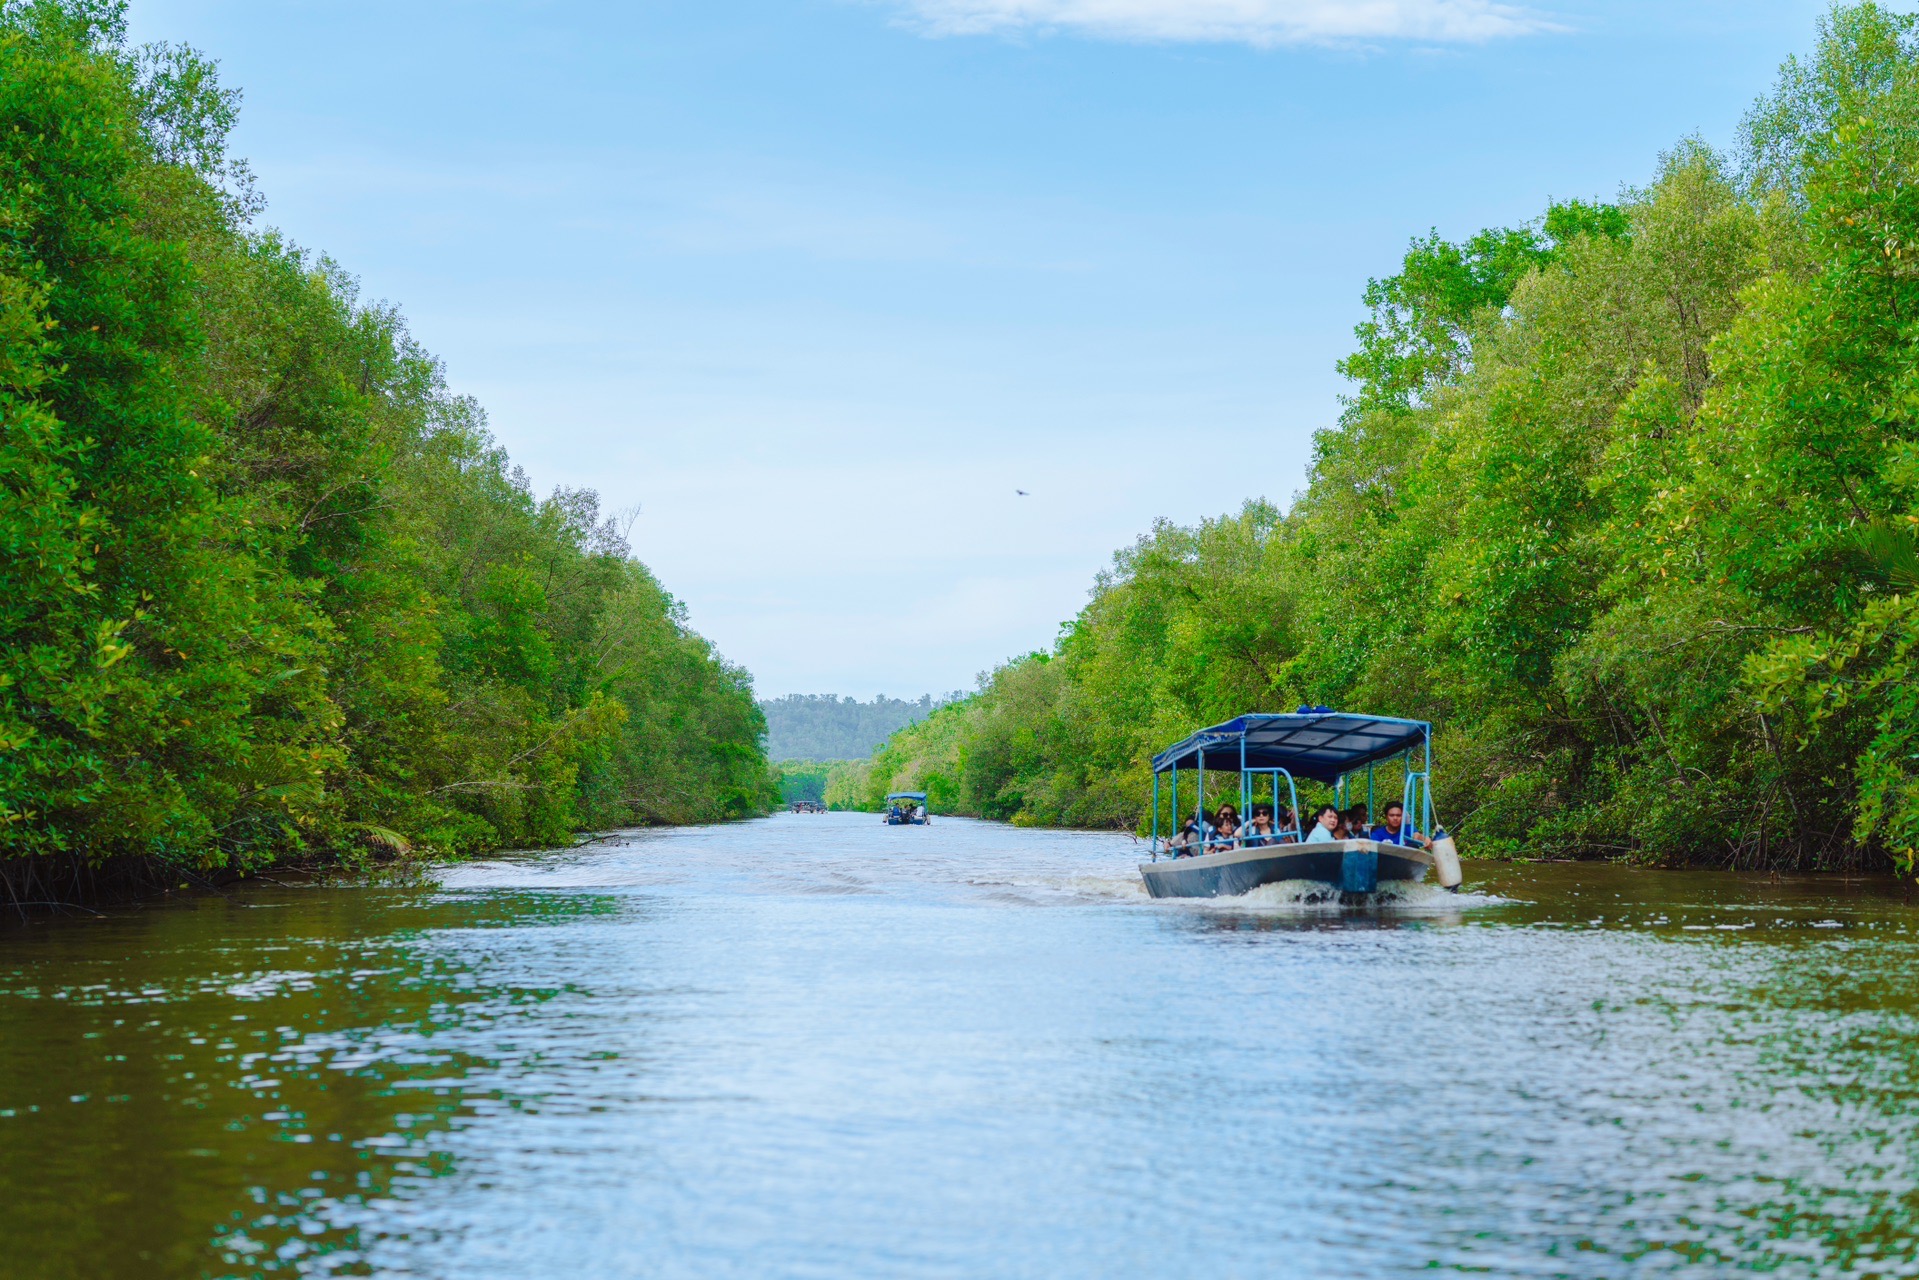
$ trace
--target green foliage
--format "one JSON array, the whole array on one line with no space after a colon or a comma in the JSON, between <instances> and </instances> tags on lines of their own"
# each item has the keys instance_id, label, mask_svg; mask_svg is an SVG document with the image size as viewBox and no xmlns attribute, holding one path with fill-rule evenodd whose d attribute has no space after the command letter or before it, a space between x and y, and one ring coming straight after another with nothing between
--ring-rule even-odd
<instances>
[{"instance_id":1,"label":"green foliage","mask_svg":"<svg viewBox=\"0 0 1919 1280\"><path fill-rule=\"evenodd\" d=\"M957 786L957 761L953 753L962 731L958 704L947 704L935 709L931 715L896 733L871 760L838 762L829 767L825 799L830 809L878 811L885 795L891 791L925 791L931 812L969 811Z\"/></svg>"},{"instance_id":2,"label":"green foliage","mask_svg":"<svg viewBox=\"0 0 1919 1280\"><path fill-rule=\"evenodd\" d=\"M1655 182L1608 205L1554 204L1538 222L1450 243L1435 235L1413 242L1398 276L1369 283L1358 351L1340 366L1358 384L1338 425L1321 433L1308 489L1284 516L1262 503L1190 530L1163 525L1118 559L1053 652L1001 667L970 699L895 737L858 783L866 798L910 781L950 780L954 809L1024 821L1133 826L1144 817L1150 753L1195 727L1247 710L1317 703L1432 719L1439 727L1441 813L1473 849L1777 867L1912 865L1919 846L1919 637L1911 600L1919 570L1919 363L1912 354L1919 290L1919 60L1914 20L1864 3L1832 11L1812 57L1787 63L1777 91L1749 114L1743 174L1693 139L1663 157Z\"/></svg>"},{"instance_id":3,"label":"green foliage","mask_svg":"<svg viewBox=\"0 0 1919 1280\"><path fill-rule=\"evenodd\" d=\"M772 798L749 681L686 628L683 612L632 557L591 493L563 491L538 501L392 312L363 306L340 270L246 227L253 203L243 169L223 152L237 100L191 50L125 47L119 5L43 1L0 7L0 639L0 856L138 857L189 867L250 866L302 850L343 854L417 844L448 851L561 840L583 825L712 819L762 812Z\"/></svg>"},{"instance_id":4,"label":"green foliage","mask_svg":"<svg viewBox=\"0 0 1919 1280\"><path fill-rule=\"evenodd\" d=\"M1469 358L1474 330L1508 305L1515 288L1529 273L1552 262L1564 248L1594 236L1616 240L1630 234L1625 214L1616 206L1575 201L1552 204L1538 225L1511 229L1487 229L1459 244L1446 241L1435 230L1412 243L1396 276L1369 281L1363 297L1371 317L1356 329L1360 349L1339 363L1339 371L1361 385L1351 404L1355 411L1416 408Z\"/></svg>"},{"instance_id":5,"label":"green foliage","mask_svg":"<svg viewBox=\"0 0 1919 1280\"><path fill-rule=\"evenodd\" d=\"M789 804L798 801L824 803L830 778L835 762L790 760L776 764L775 769L781 802Z\"/></svg>"}]
</instances>

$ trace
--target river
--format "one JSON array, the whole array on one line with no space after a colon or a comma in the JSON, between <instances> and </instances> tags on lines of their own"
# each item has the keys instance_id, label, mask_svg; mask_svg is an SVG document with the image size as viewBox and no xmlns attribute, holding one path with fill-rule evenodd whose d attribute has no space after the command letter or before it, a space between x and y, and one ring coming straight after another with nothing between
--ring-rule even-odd
<instances>
[{"instance_id":1,"label":"river","mask_svg":"<svg viewBox=\"0 0 1919 1280\"><path fill-rule=\"evenodd\" d=\"M15 1280L298 1275L458 1278L868 1276L1398 1276L1438 1269L1518 1276L1919 1274L1919 942L1898 886L1558 864L1471 864L1462 896L1426 889L1372 911L1305 905L1274 889L1223 904L1152 902L1139 889L1131 838L942 819L921 830L836 814L627 835L583 848L460 864L417 886L252 887L0 932L0 1270Z\"/></svg>"}]
</instances>

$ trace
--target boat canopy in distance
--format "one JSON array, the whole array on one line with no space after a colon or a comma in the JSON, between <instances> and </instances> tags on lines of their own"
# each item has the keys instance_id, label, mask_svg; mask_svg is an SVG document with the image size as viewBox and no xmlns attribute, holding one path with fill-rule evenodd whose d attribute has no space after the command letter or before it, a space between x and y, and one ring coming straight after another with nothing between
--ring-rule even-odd
<instances>
[{"instance_id":1,"label":"boat canopy in distance","mask_svg":"<svg viewBox=\"0 0 1919 1280\"><path fill-rule=\"evenodd\" d=\"M1427 722L1311 708L1288 714L1250 714L1198 731L1153 759L1154 773L1197 767L1203 752L1211 769L1239 771L1243 745L1245 770L1285 769L1295 776L1331 784L1343 774L1411 749L1423 749L1432 729Z\"/></svg>"},{"instance_id":2,"label":"boat canopy in distance","mask_svg":"<svg viewBox=\"0 0 1919 1280\"><path fill-rule=\"evenodd\" d=\"M885 799L889 801L899 799L907 799L924 802L928 793L922 792L896 792L887 794Z\"/></svg>"}]
</instances>

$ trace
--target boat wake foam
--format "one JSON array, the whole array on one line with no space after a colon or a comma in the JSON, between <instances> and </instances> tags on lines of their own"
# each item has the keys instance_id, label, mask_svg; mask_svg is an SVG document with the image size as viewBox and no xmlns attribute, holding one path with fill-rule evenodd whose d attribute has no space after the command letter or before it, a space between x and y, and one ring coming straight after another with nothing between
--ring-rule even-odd
<instances>
[{"instance_id":1,"label":"boat wake foam","mask_svg":"<svg viewBox=\"0 0 1919 1280\"><path fill-rule=\"evenodd\" d=\"M1276 882L1258 886L1239 896L1197 900L1216 907L1242 909L1249 907L1276 910L1323 910L1378 909L1409 913L1448 911L1496 904L1506 901L1496 896L1469 892L1452 893L1435 884L1391 880L1381 884L1375 893L1364 895L1344 895L1337 887L1321 881L1303 879Z\"/></svg>"},{"instance_id":2,"label":"boat wake foam","mask_svg":"<svg viewBox=\"0 0 1919 1280\"><path fill-rule=\"evenodd\" d=\"M1025 896L1033 903L1068 900L1148 899L1148 894L1138 875L1090 875L1056 876L968 877L967 884L976 890L1009 891Z\"/></svg>"}]
</instances>

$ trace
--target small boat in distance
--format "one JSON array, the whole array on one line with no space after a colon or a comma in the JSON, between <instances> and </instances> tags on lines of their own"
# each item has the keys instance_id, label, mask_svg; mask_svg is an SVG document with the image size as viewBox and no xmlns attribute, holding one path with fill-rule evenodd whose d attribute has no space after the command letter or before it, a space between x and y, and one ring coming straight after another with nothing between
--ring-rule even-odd
<instances>
[{"instance_id":1,"label":"small boat in distance","mask_svg":"<svg viewBox=\"0 0 1919 1280\"><path fill-rule=\"evenodd\" d=\"M883 822L887 825L926 825L930 822L926 804L926 792L896 792L887 794L885 801L886 807L883 813Z\"/></svg>"},{"instance_id":2,"label":"small boat in distance","mask_svg":"<svg viewBox=\"0 0 1919 1280\"><path fill-rule=\"evenodd\" d=\"M1453 840L1435 826L1430 783L1432 764L1431 725L1425 722L1304 707L1292 714L1249 714L1196 732L1153 759L1152 861L1138 868L1152 897L1216 897L1242 894L1260 885L1288 881L1317 881L1344 895L1374 893L1381 881L1418 881L1433 867L1442 886L1456 891L1462 876ZM1364 770L1368 818L1373 818L1375 767L1391 760L1399 765L1404 827L1431 837L1426 845L1368 838L1307 841L1295 781L1302 777L1334 788L1335 804L1344 807L1350 783ZM1220 836L1204 823L1207 772L1237 772L1239 813L1249 813L1256 803L1271 803L1275 819L1273 833ZM1179 774L1191 770L1199 819L1190 830L1179 805ZM1162 841L1160 831L1161 776L1171 774L1172 839Z\"/></svg>"}]
</instances>

